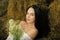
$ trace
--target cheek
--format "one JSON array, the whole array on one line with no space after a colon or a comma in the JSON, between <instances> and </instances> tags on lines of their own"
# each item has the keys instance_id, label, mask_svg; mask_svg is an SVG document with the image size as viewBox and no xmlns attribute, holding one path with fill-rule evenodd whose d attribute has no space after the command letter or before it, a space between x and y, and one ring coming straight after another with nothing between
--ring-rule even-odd
<instances>
[{"instance_id":1,"label":"cheek","mask_svg":"<svg viewBox=\"0 0 60 40\"><path fill-rule=\"evenodd\" d=\"M26 20L28 18L26 14Z\"/></svg>"},{"instance_id":2,"label":"cheek","mask_svg":"<svg viewBox=\"0 0 60 40\"><path fill-rule=\"evenodd\" d=\"M35 17L33 16L31 16L30 19L30 21L35 21Z\"/></svg>"},{"instance_id":3,"label":"cheek","mask_svg":"<svg viewBox=\"0 0 60 40\"><path fill-rule=\"evenodd\" d=\"M35 17L34 16L30 16L26 15L26 21L33 22L35 21ZM28 21L28 19L29 19L29 20Z\"/></svg>"}]
</instances>

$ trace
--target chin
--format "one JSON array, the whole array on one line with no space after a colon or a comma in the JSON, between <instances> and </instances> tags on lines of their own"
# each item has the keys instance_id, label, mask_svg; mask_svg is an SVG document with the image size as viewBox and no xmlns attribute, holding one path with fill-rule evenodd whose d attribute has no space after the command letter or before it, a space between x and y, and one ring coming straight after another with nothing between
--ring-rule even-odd
<instances>
[{"instance_id":1,"label":"chin","mask_svg":"<svg viewBox=\"0 0 60 40\"><path fill-rule=\"evenodd\" d=\"M32 23L29 21L27 21L27 23Z\"/></svg>"}]
</instances>

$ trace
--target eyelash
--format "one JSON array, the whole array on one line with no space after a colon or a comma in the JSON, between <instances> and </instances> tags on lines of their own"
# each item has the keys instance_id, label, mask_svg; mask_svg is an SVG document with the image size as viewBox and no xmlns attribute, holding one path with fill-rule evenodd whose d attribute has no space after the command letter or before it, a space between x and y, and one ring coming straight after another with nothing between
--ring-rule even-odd
<instances>
[{"instance_id":1,"label":"eyelash","mask_svg":"<svg viewBox=\"0 0 60 40\"><path fill-rule=\"evenodd\" d=\"M35 15L33 14L29 14L33 16ZM25 14L28 15L28 14L29 13Z\"/></svg>"}]
</instances>

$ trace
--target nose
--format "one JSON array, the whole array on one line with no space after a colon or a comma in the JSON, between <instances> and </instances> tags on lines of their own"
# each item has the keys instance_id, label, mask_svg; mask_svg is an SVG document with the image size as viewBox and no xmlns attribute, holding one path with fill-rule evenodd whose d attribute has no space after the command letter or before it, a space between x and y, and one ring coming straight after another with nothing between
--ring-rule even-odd
<instances>
[{"instance_id":1,"label":"nose","mask_svg":"<svg viewBox=\"0 0 60 40\"><path fill-rule=\"evenodd\" d=\"M30 18L30 15L27 15L28 18Z\"/></svg>"}]
</instances>

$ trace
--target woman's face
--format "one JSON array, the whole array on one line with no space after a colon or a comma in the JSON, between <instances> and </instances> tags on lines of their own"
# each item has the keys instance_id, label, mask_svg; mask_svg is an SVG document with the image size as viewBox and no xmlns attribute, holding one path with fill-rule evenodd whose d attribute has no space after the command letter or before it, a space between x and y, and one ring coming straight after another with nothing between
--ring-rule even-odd
<instances>
[{"instance_id":1,"label":"woman's face","mask_svg":"<svg viewBox=\"0 0 60 40\"><path fill-rule=\"evenodd\" d=\"M28 9L26 16L26 22L29 23L34 23L35 19L35 12L33 8L32 7Z\"/></svg>"}]
</instances>

